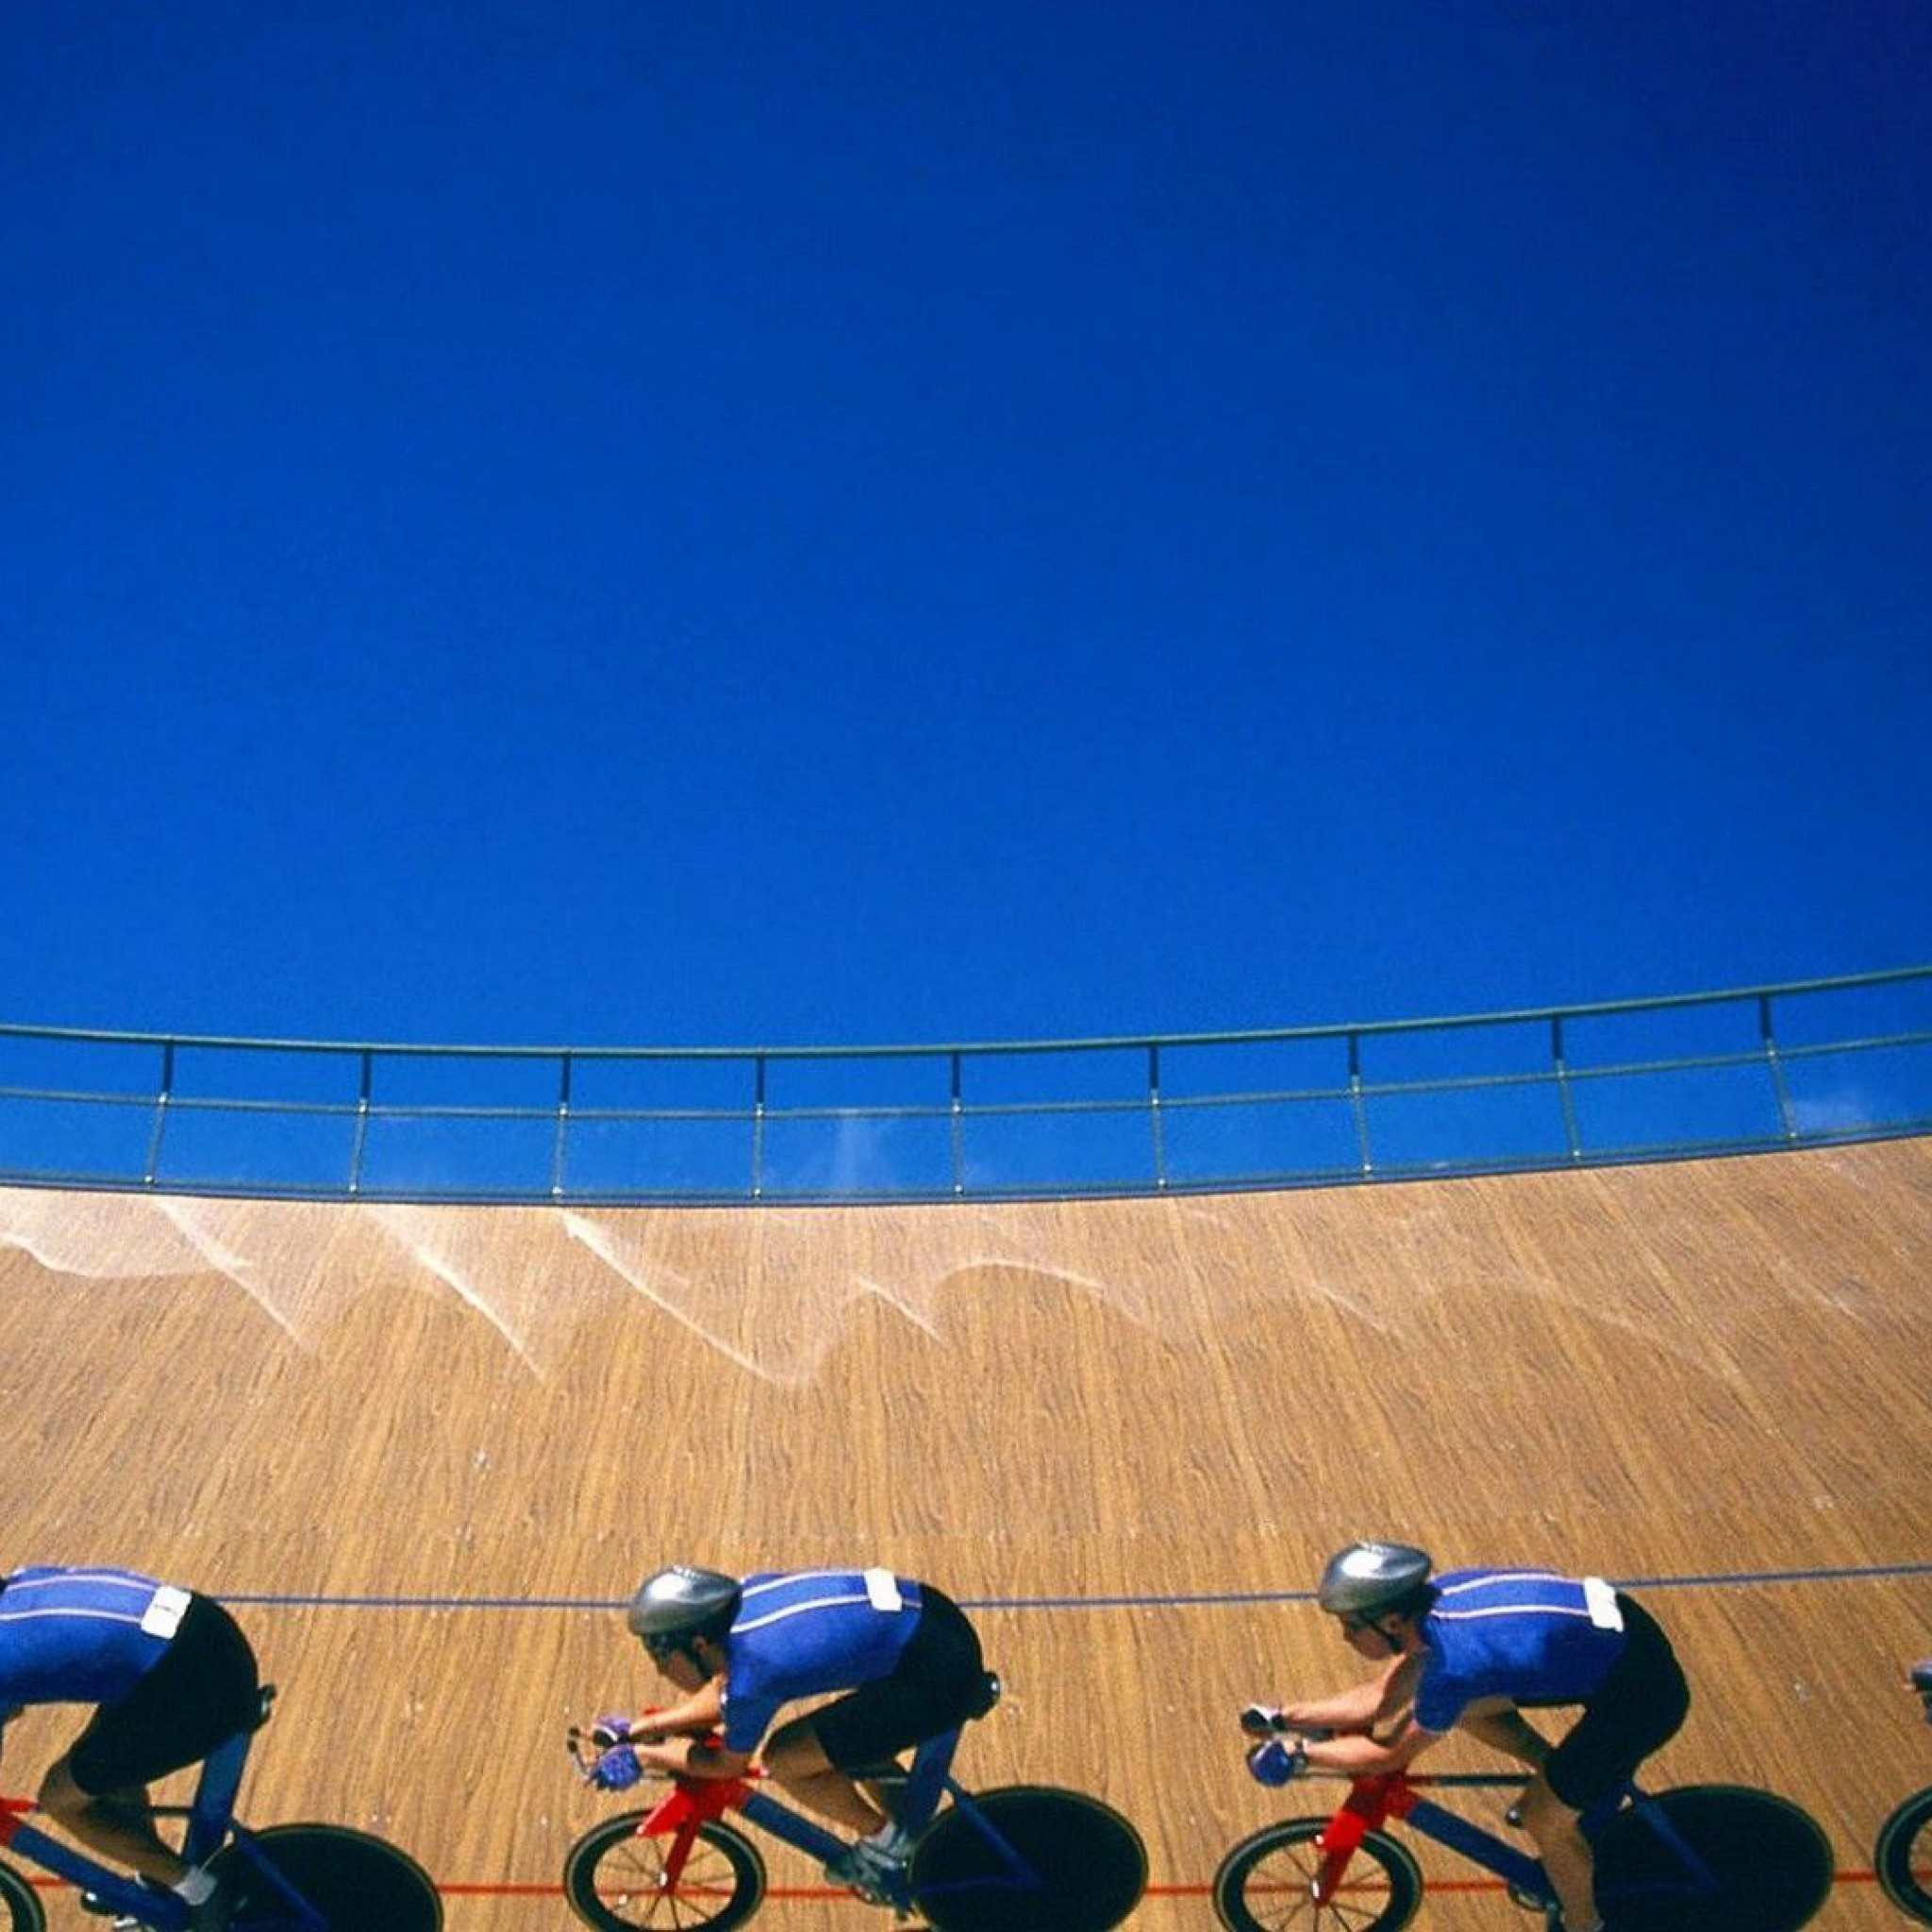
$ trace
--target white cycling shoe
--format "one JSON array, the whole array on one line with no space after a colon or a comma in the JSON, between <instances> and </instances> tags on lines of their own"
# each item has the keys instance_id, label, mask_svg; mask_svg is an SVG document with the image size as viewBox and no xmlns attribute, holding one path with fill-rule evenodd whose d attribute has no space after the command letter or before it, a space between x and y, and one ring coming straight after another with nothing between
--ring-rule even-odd
<instances>
[{"instance_id":1,"label":"white cycling shoe","mask_svg":"<svg viewBox=\"0 0 1932 1932\"><path fill-rule=\"evenodd\" d=\"M824 1868L828 1880L850 1889L870 1903L895 1905L908 1862L912 1840L897 1824L891 1824L854 1843Z\"/></svg>"}]
</instances>

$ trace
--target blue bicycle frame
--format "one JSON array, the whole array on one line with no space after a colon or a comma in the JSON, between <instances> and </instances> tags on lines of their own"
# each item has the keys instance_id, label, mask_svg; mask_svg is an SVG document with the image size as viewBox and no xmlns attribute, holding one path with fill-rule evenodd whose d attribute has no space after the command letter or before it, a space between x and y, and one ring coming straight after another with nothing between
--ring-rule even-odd
<instances>
[{"instance_id":1,"label":"blue bicycle frame","mask_svg":"<svg viewBox=\"0 0 1932 1932\"><path fill-rule=\"evenodd\" d=\"M1452 1774L1429 1776L1361 1779L1335 1818L1359 1821L1359 1830L1330 1831L1332 1848L1339 1850L1345 1839L1349 1852L1366 1831L1379 1828L1390 1818L1400 1818L1418 1833L1440 1843L1497 1876L1518 1896L1548 1906L1557 1900L1541 1863L1468 1819L1422 1795L1421 1786L1494 1788L1521 1781L1505 1776L1478 1774ZM1721 1888L1718 1876L1672 1823L1663 1808L1632 1784L1583 1813L1582 1829L1591 1842L1627 1807L1670 1849L1681 1867L1679 1877L1639 1889L1641 1892L1687 1891L1695 1896L1714 1896Z\"/></svg>"},{"instance_id":2,"label":"blue bicycle frame","mask_svg":"<svg viewBox=\"0 0 1932 1932\"><path fill-rule=\"evenodd\" d=\"M235 1734L206 1758L192 1802L185 1807L162 1808L158 1815L185 1818L181 1855L189 1865L203 1866L224 1844L232 1843L275 1888L288 1910L275 1918L292 1932L327 1932L325 1921L284 1881L269 1859L255 1848L254 1835L234 1821L234 1808L254 1733L252 1728ZM107 1866L26 1822L26 1807L9 1800L0 1810L0 1844L92 1894L115 1914L131 1917L158 1932L186 1932L192 1908L179 1895ZM273 1693L264 1695L263 1719Z\"/></svg>"}]
</instances>

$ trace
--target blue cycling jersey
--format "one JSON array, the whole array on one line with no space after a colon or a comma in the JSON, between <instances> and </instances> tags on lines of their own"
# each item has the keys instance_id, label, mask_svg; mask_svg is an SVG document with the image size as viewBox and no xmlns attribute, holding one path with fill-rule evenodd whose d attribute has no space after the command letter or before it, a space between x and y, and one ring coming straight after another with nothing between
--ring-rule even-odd
<instances>
[{"instance_id":1,"label":"blue cycling jersey","mask_svg":"<svg viewBox=\"0 0 1932 1932\"><path fill-rule=\"evenodd\" d=\"M1499 1696L1519 1704L1581 1704L1597 1689L1624 1646L1622 1616L1612 1588L1600 1578L1568 1579L1544 1571L1486 1569L1445 1573L1434 1580L1440 1595L1420 1624L1425 1649L1413 1710L1417 1725L1434 1734L1448 1731L1472 1701Z\"/></svg>"},{"instance_id":2,"label":"blue cycling jersey","mask_svg":"<svg viewBox=\"0 0 1932 1932\"><path fill-rule=\"evenodd\" d=\"M125 1570L34 1567L12 1573L0 1586L0 1704L109 1703L126 1694L163 1656L191 1597L188 1591Z\"/></svg>"},{"instance_id":3,"label":"blue cycling jersey","mask_svg":"<svg viewBox=\"0 0 1932 1932\"><path fill-rule=\"evenodd\" d=\"M759 1574L744 1580L741 1605L729 1632L724 1698L725 1746L738 1753L753 1752L784 1704L798 1698L856 1688L890 1674L912 1635L923 1605L919 1585L881 1570Z\"/></svg>"}]
</instances>

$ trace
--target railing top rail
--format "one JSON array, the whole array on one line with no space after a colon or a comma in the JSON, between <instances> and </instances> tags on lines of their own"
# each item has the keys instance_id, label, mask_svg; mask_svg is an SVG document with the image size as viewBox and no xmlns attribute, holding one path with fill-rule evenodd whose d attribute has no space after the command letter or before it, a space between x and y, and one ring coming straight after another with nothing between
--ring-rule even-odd
<instances>
[{"instance_id":1,"label":"railing top rail","mask_svg":"<svg viewBox=\"0 0 1932 1932\"><path fill-rule=\"evenodd\" d=\"M0 1037L90 1044L415 1058L724 1061L766 1060L834 1060L1035 1055L1263 1044L1402 1035L1620 1016L1862 989L1932 978L1932 963L1850 975L1751 985L1697 992L1422 1018L1307 1024L1288 1027L1057 1039L852 1045L675 1046L503 1045L295 1039L49 1026L0 1022Z\"/></svg>"}]
</instances>

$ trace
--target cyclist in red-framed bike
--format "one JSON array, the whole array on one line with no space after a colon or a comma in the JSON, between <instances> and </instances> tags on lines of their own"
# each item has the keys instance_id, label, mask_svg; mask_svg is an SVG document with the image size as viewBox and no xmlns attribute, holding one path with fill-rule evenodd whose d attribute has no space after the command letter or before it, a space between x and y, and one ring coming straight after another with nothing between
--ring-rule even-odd
<instances>
[{"instance_id":1,"label":"cyclist in red-framed bike","mask_svg":"<svg viewBox=\"0 0 1932 1932\"><path fill-rule=\"evenodd\" d=\"M1369 1681L1334 1696L1294 1701L1265 1716L1287 1733L1333 1733L1291 1739L1291 1748L1318 1769L1359 1776L1399 1770L1454 1728L1532 1767L1519 1814L1558 1897L1563 1932L1600 1932L1591 1848L1579 1826L1582 1811L1628 1784L1641 1763L1678 1731L1689 1709L1689 1689L1667 1637L1641 1605L1599 1577L1569 1578L1541 1568L1468 1569L1435 1574L1427 1552L1401 1543L1369 1541L1341 1550L1327 1564L1316 1595L1357 1654L1382 1666ZM1581 1716L1555 1744L1524 1719L1523 1709L1581 1706Z\"/></svg>"},{"instance_id":2,"label":"cyclist in red-framed bike","mask_svg":"<svg viewBox=\"0 0 1932 1932\"><path fill-rule=\"evenodd\" d=\"M229 1613L211 1598L122 1569L35 1566L0 1577L0 1724L28 1706L73 1703L98 1707L77 1740L45 1773L37 1800L40 1807L91 1849L184 1898L194 1932L224 1925L230 1903L208 1870L190 1867L157 1835L147 1786L170 1773L193 1765L258 1718L260 1694L253 1648Z\"/></svg>"},{"instance_id":3,"label":"cyclist in red-framed bike","mask_svg":"<svg viewBox=\"0 0 1932 1932\"><path fill-rule=\"evenodd\" d=\"M858 1842L826 1869L833 1880L875 1897L882 1878L905 1866L911 1845L867 1778L899 1755L983 1713L990 1694L978 1637L965 1615L937 1588L878 1569L758 1573L741 1580L708 1569L676 1564L647 1576L628 1607L627 1624L661 1672L684 1695L666 1708L598 1720L591 1734L603 1748L591 1776L606 1789L624 1789L649 1769L705 1778L740 1777L759 1757L766 1772L805 1806L858 1834ZM846 1694L773 1728L783 1705L830 1692Z\"/></svg>"}]
</instances>

